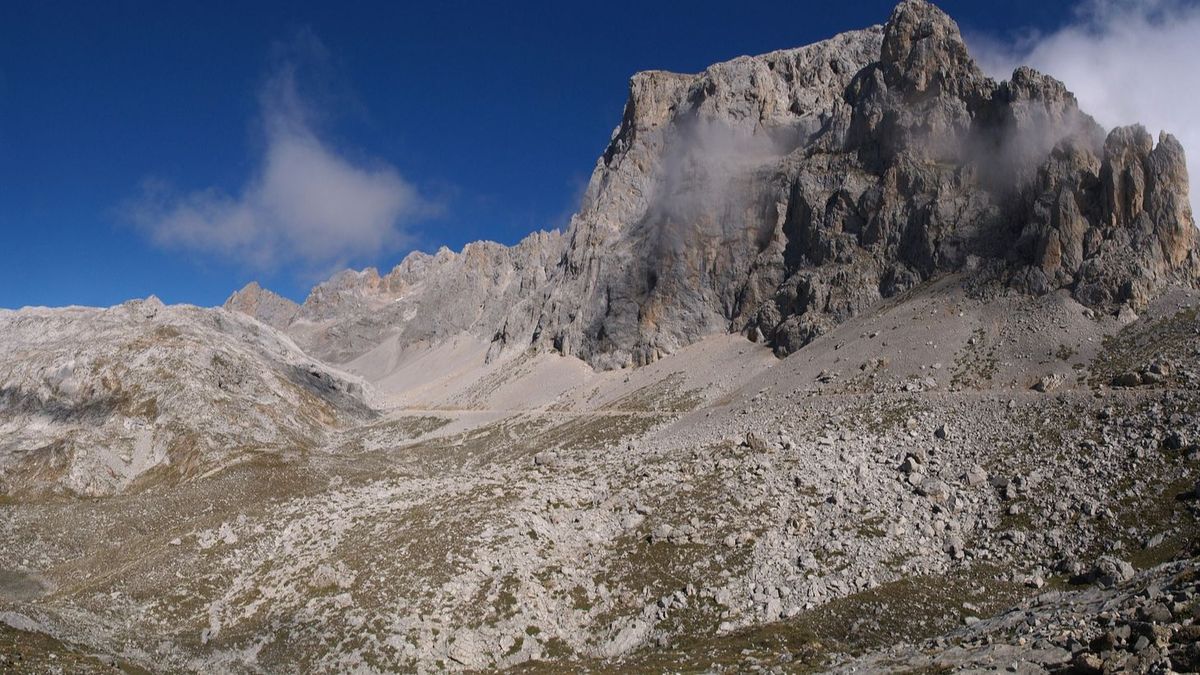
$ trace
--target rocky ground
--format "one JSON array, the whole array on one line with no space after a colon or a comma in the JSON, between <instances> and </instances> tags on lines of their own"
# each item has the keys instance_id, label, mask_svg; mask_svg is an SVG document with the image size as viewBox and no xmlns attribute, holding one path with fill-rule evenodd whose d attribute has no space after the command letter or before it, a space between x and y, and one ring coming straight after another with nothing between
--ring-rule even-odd
<instances>
[{"instance_id":1,"label":"rocky ground","mask_svg":"<svg viewBox=\"0 0 1200 675\"><path fill-rule=\"evenodd\" d=\"M649 71L633 77L625 113L566 232L535 233L513 248L486 242L408 257L389 273L347 271L316 287L302 306L250 284L219 309L165 306L153 299L111 307L0 312L0 671L310 672L573 671L1161 671L1194 669L1197 471L1200 466L1200 256L1181 145L1136 126L1103 131L1060 82L1023 68L1001 83L982 75L951 19L924 0L904 0L886 23L805 47L720 63L694 76Z\"/></svg>"},{"instance_id":2,"label":"rocky ground","mask_svg":"<svg viewBox=\"0 0 1200 675\"><path fill-rule=\"evenodd\" d=\"M386 391L366 391L380 411L353 423L331 422L318 446L287 450L255 449L200 475L143 482L99 498L60 490L8 492L0 503L0 599L8 670L52 668L51 654L69 667L213 671L520 669L525 670L934 670L980 665L1022 669L1182 667L1188 657L1200 417L1199 294L1182 290L1168 294L1141 315L1099 316L1062 294L1032 301L1002 287L951 276L837 328L787 360L737 336L712 339L638 370L601 372L566 367L566 357L544 354L517 358L464 384L461 372L425 388L427 399L386 407ZM190 318L166 312L143 328L152 333Z\"/></svg>"}]
</instances>

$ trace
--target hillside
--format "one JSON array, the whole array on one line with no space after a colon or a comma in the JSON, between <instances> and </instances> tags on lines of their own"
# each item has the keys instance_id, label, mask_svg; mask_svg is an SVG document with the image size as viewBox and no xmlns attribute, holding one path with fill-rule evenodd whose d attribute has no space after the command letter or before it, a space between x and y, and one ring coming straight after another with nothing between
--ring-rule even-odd
<instances>
[{"instance_id":1,"label":"hillside","mask_svg":"<svg viewBox=\"0 0 1200 675\"><path fill-rule=\"evenodd\" d=\"M997 670L1017 672L1190 672L1200 669L1197 592L1200 456L1200 269L1182 150L1166 133L1156 141L1138 126L1103 131L1052 77L1021 68L1003 83L982 76L952 19L923 0L902 1L885 24L807 46L715 65L694 76L651 71L633 76L625 112L567 231L533 234L512 248L491 242L410 255L391 271L342 271L297 304L253 283L211 310L138 299L114 307L0 310L0 672L247 672L841 672Z\"/></svg>"}]
</instances>

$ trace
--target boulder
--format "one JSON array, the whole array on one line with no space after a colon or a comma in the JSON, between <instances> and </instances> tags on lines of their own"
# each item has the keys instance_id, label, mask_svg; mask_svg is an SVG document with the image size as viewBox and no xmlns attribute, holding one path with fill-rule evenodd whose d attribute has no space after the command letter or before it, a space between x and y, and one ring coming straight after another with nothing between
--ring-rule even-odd
<instances>
[{"instance_id":1,"label":"boulder","mask_svg":"<svg viewBox=\"0 0 1200 675\"><path fill-rule=\"evenodd\" d=\"M1119 585L1131 579L1134 575L1135 571L1131 564L1113 556L1101 556L1094 564L1089 574L1090 580L1094 583L1106 588Z\"/></svg>"}]
</instances>

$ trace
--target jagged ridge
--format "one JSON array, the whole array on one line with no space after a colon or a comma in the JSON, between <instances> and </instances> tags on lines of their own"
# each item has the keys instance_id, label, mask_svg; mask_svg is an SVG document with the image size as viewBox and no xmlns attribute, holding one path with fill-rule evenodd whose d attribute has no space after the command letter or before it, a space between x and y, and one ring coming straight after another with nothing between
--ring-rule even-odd
<instances>
[{"instance_id":1,"label":"jagged ridge","mask_svg":"<svg viewBox=\"0 0 1200 675\"><path fill-rule=\"evenodd\" d=\"M981 74L951 18L924 0L908 0L898 5L885 27L847 33L807 47L719 63L696 76L650 71L634 75L622 121L596 167L579 212L564 235L539 233L511 249L490 243L471 244L461 253L413 254L385 278L372 271L342 275L318 287L291 320L277 302L259 303L254 287L234 295L227 304L284 328L319 356L345 362L395 334L409 341L440 340L459 330L493 342L489 355L532 347L551 348L603 368L645 364L709 334L732 331L768 341L781 356L791 353L847 317L944 272L996 268L1016 288L1038 294L1064 288L1091 307L1142 306L1163 286L1197 278L1197 246L1182 147L1165 133L1156 145L1141 126L1104 131L1083 112L1063 83L1024 67L1000 84Z\"/></svg>"}]
</instances>

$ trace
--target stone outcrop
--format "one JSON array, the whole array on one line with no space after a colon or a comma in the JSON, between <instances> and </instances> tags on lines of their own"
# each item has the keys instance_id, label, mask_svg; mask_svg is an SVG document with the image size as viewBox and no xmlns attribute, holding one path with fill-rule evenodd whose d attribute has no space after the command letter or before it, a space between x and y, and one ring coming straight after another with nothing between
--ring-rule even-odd
<instances>
[{"instance_id":1,"label":"stone outcrop","mask_svg":"<svg viewBox=\"0 0 1200 675\"><path fill-rule=\"evenodd\" d=\"M414 254L390 274L345 273L315 289L286 330L321 357L346 360L393 334L407 341L437 340L462 330L493 341L491 354L534 346L578 356L601 368L644 364L712 333L741 332L786 356L850 315L941 274L1001 266L1010 285L1033 294L1067 288L1079 301L1096 308L1141 307L1167 284L1194 282L1199 265L1182 146L1165 133L1156 144L1140 126L1105 131L1083 112L1063 83L1024 67L999 84L981 73L951 18L924 0L905 0L883 26L847 33L813 45L720 63L695 76L650 71L633 76L623 118L597 165L578 213L564 234L535 235L513 248L474 243L461 253ZM268 304L272 321L287 313Z\"/></svg>"},{"instance_id":2,"label":"stone outcrop","mask_svg":"<svg viewBox=\"0 0 1200 675\"><path fill-rule=\"evenodd\" d=\"M231 296L224 305L226 309L237 311L255 318L272 327L283 329L290 325L300 311L300 305L289 299L263 288L256 282L252 281Z\"/></svg>"}]
</instances>

